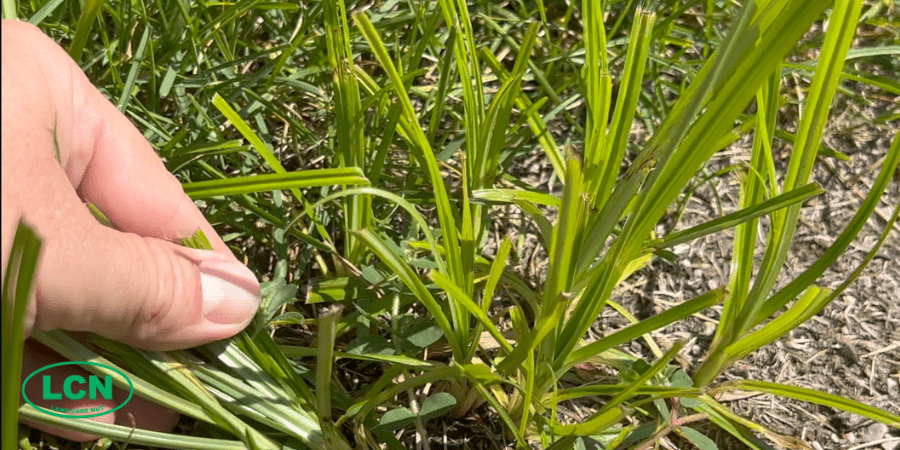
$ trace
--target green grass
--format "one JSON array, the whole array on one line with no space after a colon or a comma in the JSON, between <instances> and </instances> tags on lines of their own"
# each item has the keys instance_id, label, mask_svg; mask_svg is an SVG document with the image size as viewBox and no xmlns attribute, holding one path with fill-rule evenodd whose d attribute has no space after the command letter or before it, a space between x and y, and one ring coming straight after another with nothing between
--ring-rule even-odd
<instances>
[{"instance_id":1,"label":"green grass","mask_svg":"<svg viewBox=\"0 0 900 450\"><path fill-rule=\"evenodd\" d=\"M780 438L726 409L711 394L736 389L771 393L846 410L899 427L899 417L850 400L763 381L721 382L718 376L737 360L788 333L833 301L874 257L900 211L895 208L879 242L847 282L832 290L816 284L826 269L848 248L876 207L900 162L900 137L895 137L873 186L846 229L810 267L776 290L804 201L824 193L811 179L813 167L830 154L820 143L835 95L852 83L896 95L898 84L846 62L893 56L887 70L900 71L882 16L897 17L897 8L859 0L722 2L583 2L387 1L370 4L328 0L310 3L260 1L210 3L164 0L89 2L20 1L15 15L31 20L64 45L90 78L142 131L226 241L265 282L260 316L241 336L190 352L148 353L95 337L99 354L58 331L35 336L70 359L99 360L132 372L138 393L161 399L197 422L198 438L79 423L80 429L141 445L187 448L346 448L352 445L403 448L396 431L426 435L430 419L462 420L487 404L519 447L570 448L580 439L649 448L669 434L708 448L710 441L686 425L708 419L751 448L769 448L752 433ZM669 248L734 229L730 281L640 322L617 304L616 287L658 257L678 261ZM712 347L697 371L688 375L672 361L683 343L661 349L649 333L721 304L723 308ZM657 236L659 222L679 218L688 198L702 183L736 173L744 179L737 209L693 227ZM496 220L497 213L513 207L527 217L547 260L546 276L528 280L514 265L524 257L522 230ZM710 173L706 166L717 153L746 134L753 137L748 162ZM582 387L561 380L583 363L604 365L617 374L618 382ZM606 306L622 312L631 325L588 343L584 338ZM554 171L548 186L535 186L509 168L536 154ZM599 398L602 402L583 423L562 423L557 413L562 402ZM657 357L649 362L616 349L635 338L647 341ZM858 28L877 29L878 45L850 49ZM801 96L781 86L783 78L794 75L811 80ZM787 136L792 151L786 168L777 162L774 142ZM803 110L797 128L788 132L779 117L791 106ZM357 386L342 375L351 363L371 379ZM52 420L25 406L19 414L32 420ZM828 31L804 36L828 14ZM762 243L755 238L763 219L771 224ZM449 394L424 395L424 386L443 387ZM644 129L650 138L634 140L633 129ZM807 48L817 49L816 61L804 56Z\"/></svg>"}]
</instances>

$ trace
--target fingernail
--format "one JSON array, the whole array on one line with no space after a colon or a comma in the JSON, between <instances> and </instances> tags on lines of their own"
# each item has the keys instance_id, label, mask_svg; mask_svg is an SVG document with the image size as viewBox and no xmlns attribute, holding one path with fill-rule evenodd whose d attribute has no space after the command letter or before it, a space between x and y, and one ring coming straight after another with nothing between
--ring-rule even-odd
<instances>
[{"instance_id":1,"label":"fingernail","mask_svg":"<svg viewBox=\"0 0 900 450\"><path fill-rule=\"evenodd\" d=\"M235 324L248 322L257 312L260 301L259 284L252 272L246 267L238 262L232 261L209 260L200 262L201 286L203 298L203 313L205 318L211 322L219 324Z\"/></svg>"}]
</instances>

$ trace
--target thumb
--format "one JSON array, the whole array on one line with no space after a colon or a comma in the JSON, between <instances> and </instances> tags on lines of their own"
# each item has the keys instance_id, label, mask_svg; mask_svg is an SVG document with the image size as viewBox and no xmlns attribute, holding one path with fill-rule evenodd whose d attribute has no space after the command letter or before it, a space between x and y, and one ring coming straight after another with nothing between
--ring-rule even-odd
<instances>
[{"instance_id":1,"label":"thumb","mask_svg":"<svg viewBox=\"0 0 900 450\"><path fill-rule=\"evenodd\" d=\"M188 249L166 241L118 231L96 224L76 236L62 236L49 242L39 270L36 296L35 327L46 330L59 328L74 331L88 331L138 347L150 350L168 350L195 346L234 335L246 327L255 314L259 304L259 285L251 271L232 257L211 251Z\"/></svg>"}]
</instances>

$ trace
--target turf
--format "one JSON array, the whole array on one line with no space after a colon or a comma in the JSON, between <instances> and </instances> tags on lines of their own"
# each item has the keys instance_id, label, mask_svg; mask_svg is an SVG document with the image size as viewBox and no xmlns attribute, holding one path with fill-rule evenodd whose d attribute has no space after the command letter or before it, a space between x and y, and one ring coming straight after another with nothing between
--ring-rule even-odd
<instances>
[{"instance_id":1,"label":"turf","mask_svg":"<svg viewBox=\"0 0 900 450\"><path fill-rule=\"evenodd\" d=\"M91 80L138 126L226 242L262 280L300 287L297 301L283 301L266 313L272 334L310 384L332 393L314 407L320 416L336 420L345 437L358 444L372 438L340 421L353 403L389 391L419 372L411 364L440 364L467 352L487 360L509 335L538 314L529 296L574 284L575 280L556 279L559 262L574 251L555 246L548 228L567 202L574 159L609 175L594 188L601 199L611 196L617 173L638 173L642 154L714 50L722 45L740 10L735 2L663 2L651 5L656 21L634 14L635 0L605 2L605 52L589 47L601 37L584 35L591 19L579 3L473 1L459 17L459 31L450 32L437 2L192 2L178 0L51 2L20 1L16 15L38 25L77 59ZM812 178L832 193L804 209L788 266L808 267L838 235L873 184L898 126L900 86L893 74L900 73L896 4L867 0L847 61L839 66L838 98L822 142L806 143L821 154ZM778 344L753 354L723 375L785 382L785 377L812 377L809 386L872 403L898 415L896 367L898 351L888 338L899 314L889 288L860 293L858 287ZM362 424L385 446L428 446L515 448L507 419L491 403L454 401L450 409L435 392L462 388L436 381L387 394ZM729 230L673 247L671 254L634 271L612 294L614 308L604 308L589 333L597 336L728 284L733 235ZM725 148L707 160L664 214L657 231L663 236L739 210L742 180L737 174L749 161L753 139L745 137L759 112L752 107L741 110L731 140L706 144ZM783 174L801 121L797 113L811 88L811 72L825 43L822 16L789 53L782 72L773 165ZM791 414L762 411L755 396L733 407L779 432L833 448L870 438L871 423L782 400ZM683 336L689 345L673 360L689 371L700 366L722 312L717 308L619 348L654 363ZM867 367L853 373L866 393L823 375L826 368L805 370L797 359L820 360L835 353L815 339L865 349ZM445 324L429 320L442 314L440 304L416 305L406 285L420 282L417 299L446 291L449 298L482 301L471 288L491 285L492 273L500 302L486 305L498 329L477 320L481 304L450 307ZM892 233L874 264L884 272L866 272L859 282L882 287L897 282L897 232ZM860 242L875 243L899 199L896 176ZM607 367L580 364L561 383L569 388L621 376ZM608 102L618 107L606 117L596 105L604 93L583 90L605 75L582 69L586 62L602 60L609 70ZM559 403L560 423L584 422L603 405L594 399ZM607 166L588 149L603 146L589 131L610 124L609 146L620 151ZM835 304L860 313L861 320L844 319L846 333L816 338L837 314ZM494 188L526 191L532 209L506 206L507 198L489 197ZM328 198L357 185L377 187L408 202L382 196ZM742 445L715 426L698 427L723 448ZM491 263L506 251L511 256L507 269L521 281L506 283ZM185 419L178 432L220 438L211 427ZM844 262L819 285L834 289L856 265ZM323 338L338 357L332 372L317 372L316 358L328 353ZM415 276L443 265L450 267L447 280ZM662 445L686 446L690 436L675 434ZM32 432L32 443L40 449L54 441ZM429 253L428 238L441 240L444 250ZM843 258L859 262L866 252L855 248ZM454 221L473 224L471 229L440 228ZM780 289L799 269L771 282ZM618 235L625 222L610 225L608 235ZM457 324L478 324L464 337ZM802 424L808 415L820 420L814 428ZM869 440L896 441L886 432ZM345 308L339 313L330 306L339 299ZM384 354L403 362L392 368ZM408 257L391 265L392 253Z\"/></svg>"}]
</instances>

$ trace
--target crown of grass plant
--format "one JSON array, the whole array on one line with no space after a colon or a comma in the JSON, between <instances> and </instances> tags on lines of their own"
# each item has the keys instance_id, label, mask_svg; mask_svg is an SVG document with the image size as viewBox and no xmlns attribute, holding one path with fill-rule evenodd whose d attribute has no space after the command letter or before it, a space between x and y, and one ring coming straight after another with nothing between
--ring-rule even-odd
<instances>
[{"instance_id":1,"label":"crown of grass plant","mask_svg":"<svg viewBox=\"0 0 900 450\"><path fill-rule=\"evenodd\" d=\"M58 330L33 337L71 360L100 362L128 374L137 393L228 433L236 439L188 437L54 418L23 404L19 417L147 446L184 448L405 448L396 435L411 428L428 449L427 422L442 415L457 420L487 404L519 448L568 449L593 439L605 448L652 448L671 435L707 450L717 444L690 425L708 420L753 450L778 447L801 448L806 445L733 413L719 397L736 390L768 393L848 411L900 429L900 416L850 399L787 384L748 380L721 381L719 376L736 362L811 319L852 284L883 245L900 212L895 205L878 240L855 270L836 289L821 286L821 277L861 233L900 165L900 134L894 136L873 185L842 232L814 262L784 285L779 283L804 202L825 193L811 178L820 157L844 157L820 144L833 100L844 78L900 96L898 83L845 68L847 58L895 54L897 49L850 49L859 22L879 15L880 2L863 11L863 0L754 0L708 12L699 30L680 21L697 0L651 7L631 1L547 4L498 6L484 1L390 2L365 6L330 0L309 5L256 1L202 6L177 0L125 1L121 10L89 0L75 27L69 52L106 85L121 109L142 126L192 198L203 202L211 222L228 230L222 238L247 254L265 251L275 270L262 287L261 311L248 329L232 339L181 352L145 352L92 335L86 345ZM677 262L673 247L733 229L734 235L728 282L639 322L616 300L616 286L658 257ZM32 280L39 240L20 226L4 283L4 329L4 399L19 389L14 342L21 341L21 315ZM742 180L737 210L699 225L660 235L658 225L702 183L735 172ZM674 362L684 342L663 346L651 333L713 307L721 308L712 345L691 374ZM548 262L539 280L527 280L508 263L511 256L522 253L521 236L494 234L495 211L515 207L529 220ZM515 158L533 151L546 160L553 174L546 192L508 172ZM749 161L697 179L715 153L751 133ZM790 52L830 6L818 58L808 65L788 62ZM66 37L72 34L60 1L47 1L29 17ZM378 369L373 382L349 390L335 361L355 361ZM575 369L586 365L607 368L614 381L578 385L566 380ZM631 324L586 340L604 308L611 307ZM577 424L559 418L559 405L589 399L599 406ZM313 329L316 341L306 346L273 338L275 330ZM798 103L801 117L793 135L778 127L784 102ZM786 72L812 78L801 99L781 88ZM14 445L15 420L7 420L17 404L4 400L4 449ZM655 356L650 362L617 348L638 338ZM790 144L788 167L777 165L775 137ZM628 139L642 126L651 137L637 149ZM210 246L200 232L181 243L198 249ZM301 294L297 284L314 269L321 275ZM110 18L110 29L92 26L99 10ZM299 301L321 313L305 318ZM678 73L683 82L669 82L663 71ZM129 61L116 56L136 43ZM14 15L16 5L4 2L4 16ZM120 375L107 370L118 385L128 385ZM315 358L312 367L297 363L297 358ZM703 57L687 57L698 46Z\"/></svg>"}]
</instances>

